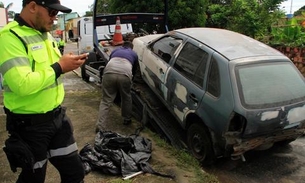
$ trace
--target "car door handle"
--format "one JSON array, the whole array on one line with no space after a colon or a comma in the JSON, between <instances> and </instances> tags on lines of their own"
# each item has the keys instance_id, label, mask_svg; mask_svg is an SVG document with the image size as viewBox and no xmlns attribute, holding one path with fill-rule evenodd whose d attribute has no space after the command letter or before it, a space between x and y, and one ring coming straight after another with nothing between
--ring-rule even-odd
<instances>
[{"instance_id":1,"label":"car door handle","mask_svg":"<svg viewBox=\"0 0 305 183\"><path fill-rule=\"evenodd\" d=\"M198 103L198 99L197 98L194 94L190 94L189 96L191 99L192 100L196 103Z\"/></svg>"}]
</instances>

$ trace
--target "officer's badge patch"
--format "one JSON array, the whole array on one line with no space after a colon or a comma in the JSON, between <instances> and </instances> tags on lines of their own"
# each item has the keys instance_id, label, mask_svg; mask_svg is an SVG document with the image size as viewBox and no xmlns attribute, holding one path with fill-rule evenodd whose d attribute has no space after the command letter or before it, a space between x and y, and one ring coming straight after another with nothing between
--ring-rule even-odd
<instances>
[{"instance_id":1,"label":"officer's badge patch","mask_svg":"<svg viewBox=\"0 0 305 183\"><path fill-rule=\"evenodd\" d=\"M43 48L42 45L37 45L32 47L31 48L32 51L38 50Z\"/></svg>"}]
</instances>

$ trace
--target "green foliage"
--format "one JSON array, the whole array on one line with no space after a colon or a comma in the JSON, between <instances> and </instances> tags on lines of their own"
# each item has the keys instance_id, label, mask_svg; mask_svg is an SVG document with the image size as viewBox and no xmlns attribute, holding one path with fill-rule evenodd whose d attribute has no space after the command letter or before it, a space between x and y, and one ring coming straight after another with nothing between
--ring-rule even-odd
<instances>
[{"instance_id":1,"label":"green foliage","mask_svg":"<svg viewBox=\"0 0 305 183\"><path fill-rule=\"evenodd\" d=\"M124 1L118 0L111 0L110 4L109 5L109 10L113 13L119 13L134 12L153 13L163 13L164 11L164 4L162 0L152 0L148 1L144 0L128 0Z\"/></svg>"},{"instance_id":2,"label":"green foliage","mask_svg":"<svg viewBox=\"0 0 305 183\"><path fill-rule=\"evenodd\" d=\"M15 12L13 11L8 11L8 18L9 18L13 19L15 15Z\"/></svg>"},{"instance_id":3,"label":"green foliage","mask_svg":"<svg viewBox=\"0 0 305 183\"><path fill-rule=\"evenodd\" d=\"M97 14L102 14L115 13L110 11L109 10L109 3L112 1L110 0L97 0L98 3L97 8ZM91 6L92 12L94 7L93 6L92 7Z\"/></svg>"},{"instance_id":4,"label":"green foliage","mask_svg":"<svg viewBox=\"0 0 305 183\"><path fill-rule=\"evenodd\" d=\"M278 10L280 3L285 0L266 0L260 2L256 0L233 0L231 1L226 1L223 3L214 4L210 5L207 11L208 18L207 21L207 27L215 27L227 29L241 33L250 36L254 38L268 33L271 23L278 18L285 15L282 11Z\"/></svg>"},{"instance_id":5,"label":"green foliage","mask_svg":"<svg viewBox=\"0 0 305 183\"><path fill-rule=\"evenodd\" d=\"M195 172L196 176L189 182L198 183L203 183L201 182L208 183L219 183L217 177L211 174L203 172L200 163L192 156L186 151L177 149L170 145L163 139L157 134L153 133L145 127L144 131L148 134L153 137L153 140L158 147L161 147L167 149L171 156L178 160L178 162L177 166L187 170L191 170Z\"/></svg>"},{"instance_id":6,"label":"green foliage","mask_svg":"<svg viewBox=\"0 0 305 183\"><path fill-rule=\"evenodd\" d=\"M168 8L169 30L174 29L186 27L200 27L205 26L206 17L205 12L208 3L207 0L168 0ZM99 13L129 13L133 12L150 13L164 13L165 7L165 0L149 0L151 1L143 0L127 0L123 1L119 0L100 0L98 3L98 9L97 7ZM105 9L105 4L108 6Z\"/></svg>"},{"instance_id":7,"label":"green foliage","mask_svg":"<svg viewBox=\"0 0 305 183\"><path fill-rule=\"evenodd\" d=\"M110 180L109 183L132 183L132 179L127 180L119 179L113 179L115 180Z\"/></svg>"},{"instance_id":8,"label":"green foliage","mask_svg":"<svg viewBox=\"0 0 305 183\"><path fill-rule=\"evenodd\" d=\"M169 1L169 25L170 29L175 29L187 27L200 27L205 26L206 18L205 9L206 11L207 5L207 1L205 0L173 0Z\"/></svg>"},{"instance_id":9,"label":"green foliage","mask_svg":"<svg viewBox=\"0 0 305 183\"><path fill-rule=\"evenodd\" d=\"M301 13L305 13L305 6L302 7L298 10L294 12L294 16L299 16L303 14Z\"/></svg>"},{"instance_id":10,"label":"green foliage","mask_svg":"<svg viewBox=\"0 0 305 183\"><path fill-rule=\"evenodd\" d=\"M207 19L208 26L214 27L217 28L225 28L229 22L230 9L227 8L227 6L218 4L213 4L211 5L210 5L207 11L209 16L208 21Z\"/></svg>"},{"instance_id":11,"label":"green foliage","mask_svg":"<svg viewBox=\"0 0 305 183\"><path fill-rule=\"evenodd\" d=\"M278 26L272 27L272 33L271 31L272 37L272 39L271 39L269 44L273 46L282 45L282 46L299 47L304 47L305 45L305 30L299 23L297 18L293 18L289 20L287 20L285 25ZM305 18L302 20L305 21Z\"/></svg>"},{"instance_id":12,"label":"green foliage","mask_svg":"<svg viewBox=\"0 0 305 183\"><path fill-rule=\"evenodd\" d=\"M290 44L302 44L301 40L303 35L302 28L293 26L284 30L275 30L271 27L286 15L280 8L280 4L286 0L168 0L168 26L169 30L187 27L213 27L227 29L241 33L267 43L270 43L269 38L273 36L272 44L277 44L281 41L290 42ZM113 13L142 12L143 13L164 13L165 5L165 0L127 0L123 1L119 0L98 0L98 13L104 13L102 14ZM305 10L305 6L296 11L295 15L301 15ZM153 30L151 27L147 26L146 29L149 33Z\"/></svg>"},{"instance_id":13,"label":"green foliage","mask_svg":"<svg viewBox=\"0 0 305 183\"><path fill-rule=\"evenodd\" d=\"M86 11L84 17L88 17L93 16L93 11Z\"/></svg>"}]
</instances>

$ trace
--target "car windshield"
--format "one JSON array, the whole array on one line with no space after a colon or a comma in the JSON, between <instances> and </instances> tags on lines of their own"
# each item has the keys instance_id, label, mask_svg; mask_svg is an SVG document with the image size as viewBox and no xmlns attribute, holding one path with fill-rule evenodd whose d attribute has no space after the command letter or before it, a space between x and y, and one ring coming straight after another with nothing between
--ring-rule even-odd
<instances>
[{"instance_id":1,"label":"car windshield","mask_svg":"<svg viewBox=\"0 0 305 183\"><path fill-rule=\"evenodd\" d=\"M244 106L248 108L263 108L281 106L300 101L305 100L305 85L303 77L299 75L296 69L291 63L285 62L274 62L272 63L244 65L237 66L236 73L238 83L239 91L241 95L241 99Z\"/></svg>"}]
</instances>

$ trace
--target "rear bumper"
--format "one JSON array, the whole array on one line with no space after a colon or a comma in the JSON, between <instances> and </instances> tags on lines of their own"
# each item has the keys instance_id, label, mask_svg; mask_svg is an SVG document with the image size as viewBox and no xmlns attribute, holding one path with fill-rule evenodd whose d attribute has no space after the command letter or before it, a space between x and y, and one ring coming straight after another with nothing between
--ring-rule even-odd
<instances>
[{"instance_id":1,"label":"rear bumper","mask_svg":"<svg viewBox=\"0 0 305 183\"><path fill-rule=\"evenodd\" d=\"M248 139L242 139L234 132L227 132L225 136L227 141L227 145L231 146L232 147L233 145L233 151L230 156L238 156L248 151L259 147L263 145L272 144L276 142L282 141L285 140L291 140L296 139L301 136L304 135L305 131L305 126L301 125L302 127L298 126L297 128L292 128L270 134Z\"/></svg>"}]
</instances>

